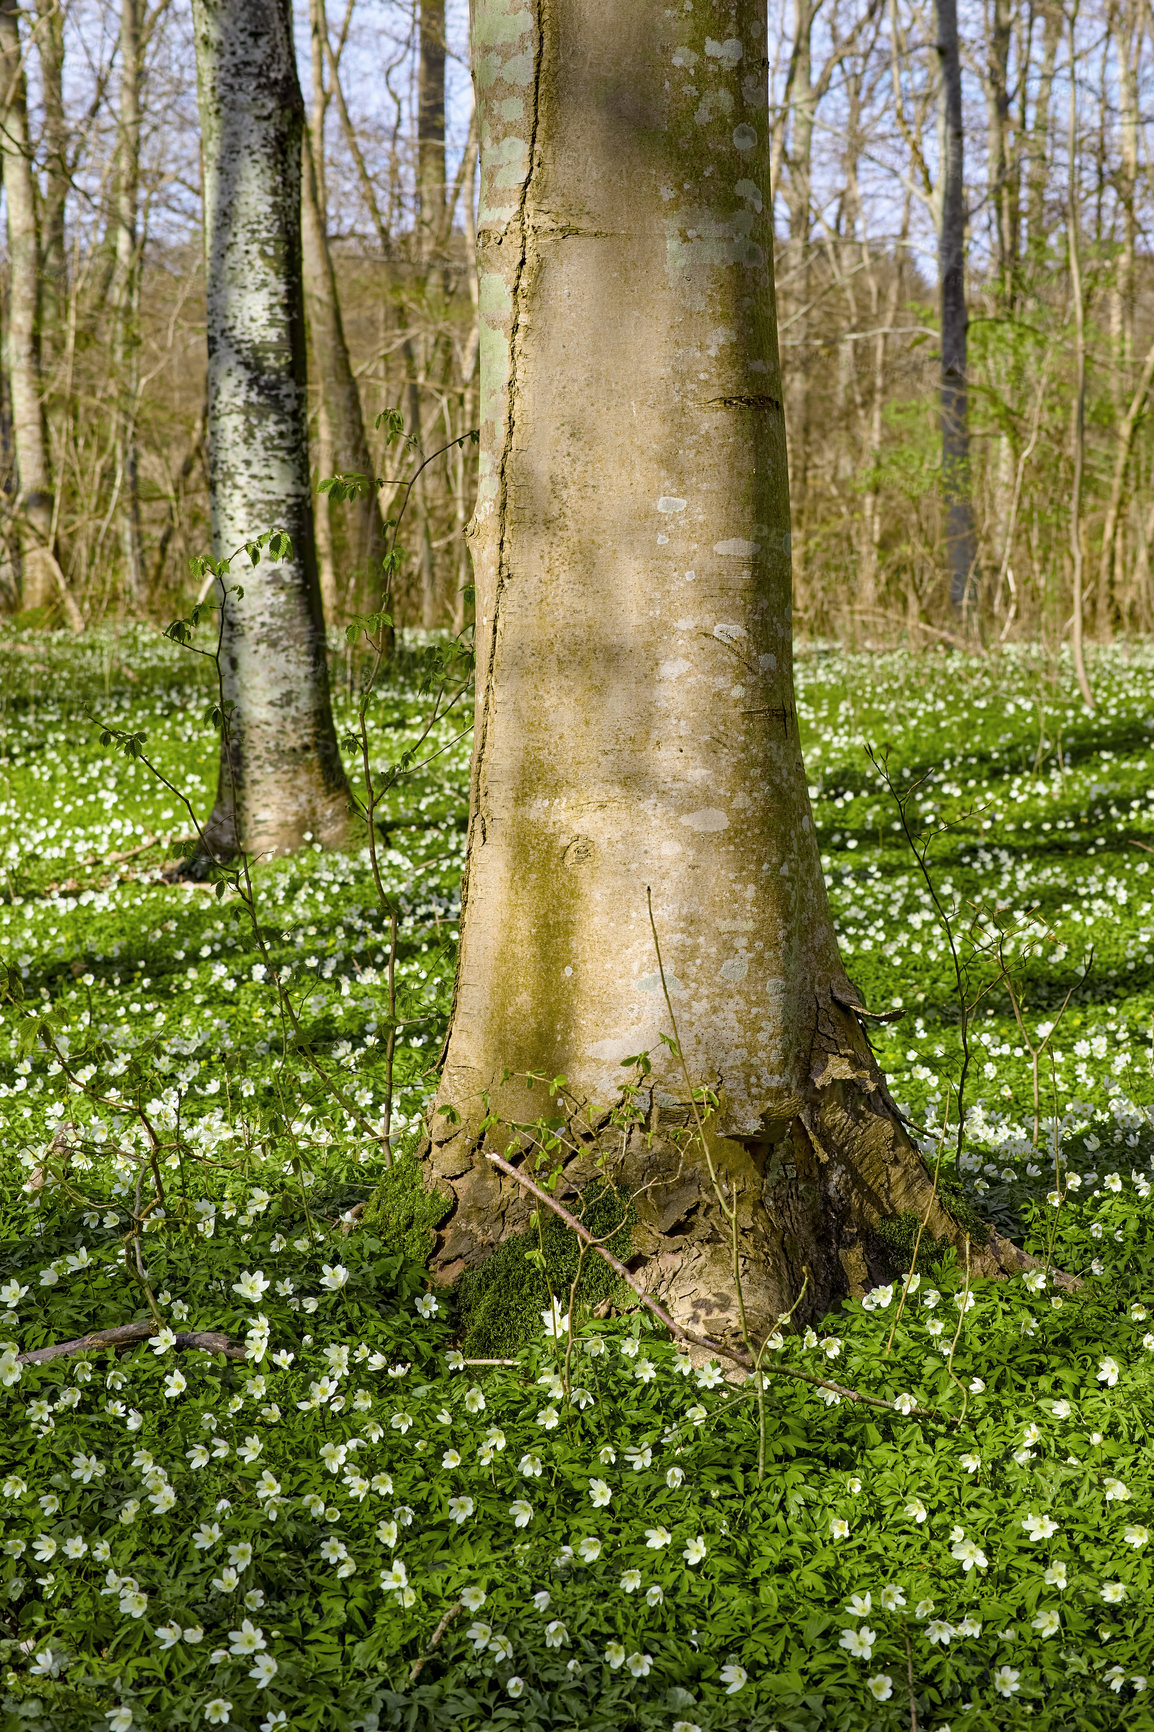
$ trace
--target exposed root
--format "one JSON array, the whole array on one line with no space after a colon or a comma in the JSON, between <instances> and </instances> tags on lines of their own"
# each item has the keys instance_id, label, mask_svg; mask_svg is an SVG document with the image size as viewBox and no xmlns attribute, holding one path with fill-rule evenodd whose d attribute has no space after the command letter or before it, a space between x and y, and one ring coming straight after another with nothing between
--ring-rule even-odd
<instances>
[{"instance_id":1,"label":"exposed root","mask_svg":"<svg viewBox=\"0 0 1154 1732\"><path fill-rule=\"evenodd\" d=\"M593 1182L608 1179L632 1199L637 1214L629 1263L608 1259L645 1305L658 1310L674 1334L744 1364L734 1277L734 1229L726 1215L734 1205L742 1295L753 1340L767 1337L807 1283L800 1323L825 1315L838 1301L893 1279L900 1269L890 1224L905 1218L920 1222L926 1248L952 1246L976 1276L999 1280L1044 1266L985 1224L957 1218L940 1194L886 1087L853 1006L831 990L817 997L808 1077L767 1116L763 1139L725 1134L725 1104L699 1135L684 1103L661 1107L655 1090L645 1120L625 1134L603 1114L569 1123L557 1186L539 1194L526 1166L492 1155L476 1119L451 1126L434 1116L423 1155L426 1187L446 1200L446 1213L437 1226L432 1272L445 1285L483 1262L499 1242L527 1229L535 1197L558 1211L579 1236L585 1236L568 1203ZM715 1197L698 1140L706 1137L727 1207ZM1054 1286L1071 1293L1080 1285L1076 1278L1049 1269Z\"/></svg>"}]
</instances>

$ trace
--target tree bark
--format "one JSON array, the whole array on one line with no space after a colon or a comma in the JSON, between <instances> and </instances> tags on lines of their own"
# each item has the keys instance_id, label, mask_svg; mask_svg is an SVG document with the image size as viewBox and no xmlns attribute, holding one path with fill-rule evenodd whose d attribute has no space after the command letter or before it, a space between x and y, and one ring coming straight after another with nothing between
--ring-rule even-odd
<instances>
[{"instance_id":1,"label":"tree bark","mask_svg":"<svg viewBox=\"0 0 1154 1732\"><path fill-rule=\"evenodd\" d=\"M997 264L997 302L1001 313L1006 314L1012 309L1016 287L1018 256L1018 224L1017 169L1014 159L1009 78L1009 68L1013 15L1010 0L992 0L986 79L988 123L988 170L994 221Z\"/></svg>"},{"instance_id":2,"label":"tree bark","mask_svg":"<svg viewBox=\"0 0 1154 1732\"><path fill-rule=\"evenodd\" d=\"M428 261L444 244L446 189L445 146L445 83L446 49L445 0L420 0L418 87L418 136L417 211L418 245L421 257Z\"/></svg>"},{"instance_id":3,"label":"tree bark","mask_svg":"<svg viewBox=\"0 0 1154 1732\"><path fill-rule=\"evenodd\" d=\"M141 528L137 427L139 391L139 321L142 250L138 227L140 160L142 60L141 0L121 0L119 101L115 209L115 250L111 297L114 320L114 381L117 394L116 425L116 464L120 531L126 602L131 607L141 604L146 586Z\"/></svg>"},{"instance_id":4,"label":"tree bark","mask_svg":"<svg viewBox=\"0 0 1154 1732\"><path fill-rule=\"evenodd\" d=\"M227 737L223 737L217 797L206 834L214 852L268 854L296 847L308 838L338 844L348 832L347 790L332 719L311 506L300 228L300 176L303 103L296 72L289 0L193 0L204 175L210 496L214 554L224 558L267 527L289 531L293 557L232 576L243 584L243 600L227 597L221 654L224 698L235 706Z\"/></svg>"},{"instance_id":5,"label":"tree bark","mask_svg":"<svg viewBox=\"0 0 1154 1732\"><path fill-rule=\"evenodd\" d=\"M1027 244L1032 268L1044 267L1051 238L1047 227L1046 191L1050 166L1051 104L1057 52L1061 36L1062 13L1058 6L1046 6L1043 11L1043 40L1041 64L1037 74L1037 86L1029 144L1029 163L1027 177Z\"/></svg>"},{"instance_id":6,"label":"tree bark","mask_svg":"<svg viewBox=\"0 0 1154 1732\"><path fill-rule=\"evenodd\" d=\"M36 38L41 78L41 98L44 110L45 169L41 205L41 326L44 364L50 364L62 349L67 297L65 238L65 213L70 174L68 129L63 96L64 40L64 11L58 0L37 0Z\"/></svg>"},{"instance_id":7,"label":"tree bark","mask_svg":"<svg viewBox=\"0 0 1154 1732\"><path fill-rule=\"evenodd\" d=\"M1083 637L1084 625L1084 567L1082 497L1085 462L1086 351L1084 286L1082 276L1079 225L1079 196L1077 163L1076 36L1077 3L1068 19L1069 79L1067 145L1067 242L1075 336L1075 385L1072 421L1072 483L1069 519L1069 531L1072 575L1072 604L1071 643L1075 671L1083 701L1090 712L1096 708L1085 665Z\"/></svg>"},{"instance_id":8,"label":"tree bark","mask_svg":"<svg viewBox=\"0 0 1154 1732\"><path fill-rule=\"evenodd\" d=\"M672 15L662 0L476 1L473 44L483 157L479 242L481 331L481 479L471 537L477 584L477 697L468 866L454 1013L424 1172L447 1201L432 1264L448 1280L529 1221L525 1197L483 1157L482 1090L503 1119L523 1124L556 1107L526 1085L527 1072L568 1078L570 1152L558 1197L582 1187L606 1155L614 1179L638 1195L634 1242L648 1286L684 1328L736 1330L735 1256L751 1329L762 1334L807 1284L806 1308L818 1311L887 1267L878 1222L914 1210L932 1234L962 1242L892 1104L863 1034L832 927L802 764L792 678L789 501L773 282L764 9L758 0L731 0L720 32L716 0L695 0ZM671 1034L646 903L648 887L689 1076L721 1099L705 1137L737 1220L736 1247L697 1142L676 1145L690 1112L685 1080L661 1036ZM645 1126L625 1136L609 1122L634 1054L651 1054ZM988 1248L973 1266L997 1267Z\"/></svg>"},{"instance_id":9,"label":"tree bark","mask_svg":"<svg viewBox=\"0 0 1154 1732\"><path fill-rule=\"evenodd\" d=\"M314 171L315 153L306 134L303 143L302 238L306 311L319 392L318 423L321 474L358 473L373 478L376 471L366 437L361 400L346 341L325 216ZM327 585L322 585L325 616L332 623L351 612L375 580L378 593L386 539L375 485L366 497L351 500L329 513L331 561ZM338 550L344 554L337 577ZM379 594L369 596L371 605L377 605Z\"/></svg>"},{"instance_id":10,"label":"tree bark","mask_svg":"<svg viewBox=\"0 0 1154 1732\"><path fill-rule=\"evenodd\" d=\"M0 160L6 197L9 264L9 314L7 328L7 360L12 406L13 437L19 481L18 509L22 572L22 605L28 609L51 608L59 601L73 630L84 630L83 616L68 589L56 556L53 485L46 436L40 358L40 247L36 188L32 168L27 112L27 94L17 0L0 0Z\"/></svg>"},{"instance_id":11,"label":"tree bark","mask_svg":"<svg viewBox=\"0 0 1154 1732\"><path fill-rule=\"evenodd\" d=\"M952 607L965 615L977 600L978 552L972 511L968 419L967 353L968 319L965 290L966 226L964 171L964 130L956 0L937 0L937 50L940 62L942 126L941 196L938 240L941 337L940 425L941 429L943 493L946 509L946 545Z\"/></svg>"}]
</instances>

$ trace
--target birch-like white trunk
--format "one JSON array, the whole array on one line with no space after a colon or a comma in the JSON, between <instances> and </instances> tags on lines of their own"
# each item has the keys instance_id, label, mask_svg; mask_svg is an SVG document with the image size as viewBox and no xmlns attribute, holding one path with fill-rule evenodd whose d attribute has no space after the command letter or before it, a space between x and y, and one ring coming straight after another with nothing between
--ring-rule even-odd
<instances>
[{"instance_id":1,"label":"birch-like white trunk","mask_svg":"<svg viewBox=\"0 0 1154 1732\"><path fill-rule=\"evenodd\" d=\"M483 1089L509 1119L532 1120L552 1107L524 1083L525 1072L566 1076L594 1134L566 1171L561 1193L592 1178L598 1151L637 1199L649 1280L683 1322L724 1326L734 1318L733 1247L698 1150L669 1136L687 1118L686 1083L660 1037L670 1032L647 910L648 886L690 1076L721 1095L711 1146L737 1204L747 1308L759 1329L796 1298L808 1267L808 1304L820 1306L886 1266L876 1226L882 1217L929 1209L930 1231L958 1238L891 1106L856 1017L832 927L800 750L792 674L789 498L774 299L764 0L547 0L476 0L473 57L482 139L480 487L472 538L477 584L478 665L470 843L455 1009L438 1103L462 1115L433 1114L426 1177L447 1199L434 1262L445 1278L483 1259L496 1239L526 1224L524 1193L494 1176L478 1134ZM622 1094L623 1060L648 1049L655 1068L646 1137L599 1129Z\"/></svg>"},{"instance_id":2,"label":"birch-like white trunk","mask_svg":"<svg viewBox=\"0 0 1154 1732\"><path fill-rule=\"evenodd\" d=\"M204 172L210 470L213 551L223 558L266 528L286 529L293 541L293 559L248 570L242 556L229 581L243 584L244 599L226 604L223 656L224 695L233 705L230 750L222 749L219 785L208 834L216 852L246 851L264 856L296 847L308 837L331 844L343 840L348 824L347 789L332 721L310 494L300 229L300 174L303 103L297 77L289 0L193 0Z\"/></svg>"}]
</instances>

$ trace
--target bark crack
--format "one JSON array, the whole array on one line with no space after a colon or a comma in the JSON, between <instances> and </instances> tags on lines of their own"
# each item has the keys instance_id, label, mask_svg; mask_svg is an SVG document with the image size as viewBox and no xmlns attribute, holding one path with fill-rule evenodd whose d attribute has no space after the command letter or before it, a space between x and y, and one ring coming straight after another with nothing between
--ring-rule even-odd
<instances>
[{"instance_id":1,"label":"bark crack","mask_svg":"<svg viewBox=\"0 0 1154 1732\"><path fill-rule=\"evenodd\" d=\"M533 181L537 171L541 81L544 52L544 17L546 0L536 0L536 34L531 95L527 169L519 191L517 207L518 253L510 287L511 311L508 350L508 375L503 443L497 471L498 519L495 586L479 737L476 748L474 824L485 841L485 819L482 802L484 771L488 742L503 591L508 580L508 505L507 472L511 458L516 419L522 314L523 285L529 251L530 229L528 202Z\"/></svg>"}]
</instances>

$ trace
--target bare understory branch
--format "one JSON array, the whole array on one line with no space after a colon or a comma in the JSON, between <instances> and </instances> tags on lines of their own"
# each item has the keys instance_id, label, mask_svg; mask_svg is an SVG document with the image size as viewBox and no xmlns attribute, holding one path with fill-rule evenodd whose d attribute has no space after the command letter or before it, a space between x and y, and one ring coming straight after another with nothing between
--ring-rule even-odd
<instances>
[{"instance_id":1,"label":"bare understory branch","mask_svg":"<svg viewBox=\"0 0 1154 1732\"><path fill-rule=\"evenodd\" d=\"M409 1684L413 1684L439 1644L449 1624L462 1608L462 1601L458 1599L445 1612L433 1633L425 1650L414 1663L410 1671Z\"/></svg>"},{"instance_id":2,"label":"bare understory branch","mask_svg":"<svg viewBox=\"0 0 1154 1732\"><path fill-rule=\"evenodd\" d=\"M637 1295L642 1304L681 1342L705 1349L751 1372L756 1368L748 1354L733 1349L710 1337L697 1335L681 1327L665 1309L644 1290L638 1277L592 1236L588 1229L530 1178L494 1152L486 1151L486 1159L524 1188L554 1213L587 1245L603 1258ZM845 1399L896 1413L900 1412L895 1403L791 1367L762 1364L762 1375L787 1377L832 1392ZM928 1419L957 1423L951 1418L920 1407L912 1407L904 1417Z\"/></svg>"},{"instance_id":3,"label":"bare understory branch","mask_svg":"<svg viewBox=\"0 0 1154 1732\"><path fill-rule=\"evenodd\" d=\"M147 1340L156 1334L156 1325L152 1320L95 1331L69 1341L52 1344L16 1355L19 1364L37 1364L83 1352L125 1347ZM179 1350L195 1350L222 1354L231 1359L243 1360L248 1352L244 1345L232 1341L225 1333L214 1331L181 1331L176 1333L174 1347Z\"/></svg>"}]
</instances>

